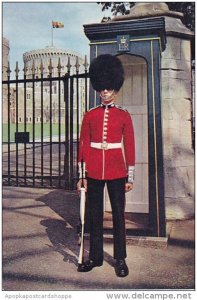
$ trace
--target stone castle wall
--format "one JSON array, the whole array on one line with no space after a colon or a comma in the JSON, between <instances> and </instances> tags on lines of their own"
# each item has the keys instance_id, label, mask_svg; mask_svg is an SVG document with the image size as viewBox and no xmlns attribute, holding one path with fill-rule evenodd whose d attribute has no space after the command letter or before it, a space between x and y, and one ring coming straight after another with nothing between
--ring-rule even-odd
<instances>
[{"instance_id":1,"label":"stone castle wall","mask_svg":"<svg viewBox=\"0 0 197 300\"><path fill-rule=\"evenodd\" d=\"M191 78L191 43L189 39L179 36L174 36L167 33L167 39L166 50L162 53L161 68L161 82L162 116L163 138L164 163L165 185L165 192L166 214L167 219L177 219L188 218L194 215L194 152L192 148L192 126L191 117L192 101Z\"/></svg>"}]
</instances>

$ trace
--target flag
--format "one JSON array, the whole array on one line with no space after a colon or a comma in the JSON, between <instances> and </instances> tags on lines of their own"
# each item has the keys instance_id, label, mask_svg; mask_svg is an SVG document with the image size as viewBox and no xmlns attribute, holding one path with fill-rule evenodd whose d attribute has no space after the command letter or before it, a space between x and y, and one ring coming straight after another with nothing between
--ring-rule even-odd
<instances>
[{"instance_id":1,"label":"flag","mask_svg":"<svg viewBox=\"0 0 197 300\"><path fill-rule=\"evenodd\" d=\"M55 28L64 28L64 24L60 22L52 21L52 27Z\"/></svg>"}]
</instances>

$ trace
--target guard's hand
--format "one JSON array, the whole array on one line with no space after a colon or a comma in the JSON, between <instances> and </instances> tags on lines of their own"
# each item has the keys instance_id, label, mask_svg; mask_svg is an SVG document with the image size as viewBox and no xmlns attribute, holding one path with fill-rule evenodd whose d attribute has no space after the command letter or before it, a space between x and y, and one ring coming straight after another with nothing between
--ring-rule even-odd
<instances>
[{"instance_id":1,"label":"guard's hand","mask_svg":"<svg viewBox=\"0 0 197 300\"><path fill-rule=\"evenodd\" d=\"M82 179L80 179L77 184L77 190L79 194L80 192L80 191L82 184ZM83 184L85 188L86 193L87 191L87 179L83 179Z\"/></svg>"},{"instance_id":2,"label":"guard's hand","mask_svg":"<svg viewBox=\"0 0 197 300\"><path fill-rule=\"evenodd\" d=\"M133 183L125 183L125 192L128 192L132 190L133 188Z\"/></svg>"}]
</instances>

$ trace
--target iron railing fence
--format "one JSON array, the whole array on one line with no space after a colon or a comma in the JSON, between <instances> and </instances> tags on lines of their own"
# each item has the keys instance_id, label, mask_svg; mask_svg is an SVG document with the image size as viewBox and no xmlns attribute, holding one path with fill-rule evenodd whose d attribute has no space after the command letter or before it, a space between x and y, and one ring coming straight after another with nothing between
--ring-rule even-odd
<instances>
[{"instance_id":1,"label":"iron railing fence","mask_svg":"<svg viewBox=\"0 0 197 300\"><path fill-rule=\"evenodd\" d=\"M8 63L7 74L7 78L3 77L3 132L2 136L3 140L2 162L3 180L3 185L63 188L70 190L75 189L76 182L78 178L77 163L79 135L82 118L84 113L89 107L89 91L88 64L85 56L83 67L83 73L78 71L82 69L79 64L78 57L76 57L76 64L72 67L68 56L67 72L62 75L60 59L56 68L52 66L52 61L50 58L48 69L48 73L44 72L42 60L38 71L33 60L31 71L24 64L23 74L23 78L19 79L19 72L18 63L16 63L15 75L15 79L10 78L11 71Z\"/></svg>"}]
</instances>

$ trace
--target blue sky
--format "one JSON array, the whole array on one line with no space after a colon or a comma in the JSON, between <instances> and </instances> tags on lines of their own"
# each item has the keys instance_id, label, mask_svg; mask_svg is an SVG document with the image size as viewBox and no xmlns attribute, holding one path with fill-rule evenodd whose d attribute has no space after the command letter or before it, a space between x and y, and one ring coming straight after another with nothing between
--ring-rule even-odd
<instances>
[{"instance_id":1,"label":"blue sky","mask_svg":"<svg viewBox=\"0 0 197 300\"><path fill-rule=\"evenodd\" d=\"M102 7L95 2L34 2L27 2L2 2L2 14L3 18L2 23L2 34L9 40L10 46L10 59L11 69L14 70L16 61L23 67L23 53L32 50L44 48L51 45L51 26L52 20L64 23L64 28L58 29L54 29L53 33L54 39L54 46L75 51L84 56L86 53L89 57L89 42L83 31L83 24L97 23L100 22L103 16L109 16L111 11L104 12L100 11Z\"/></svg>"}]
</instances>

